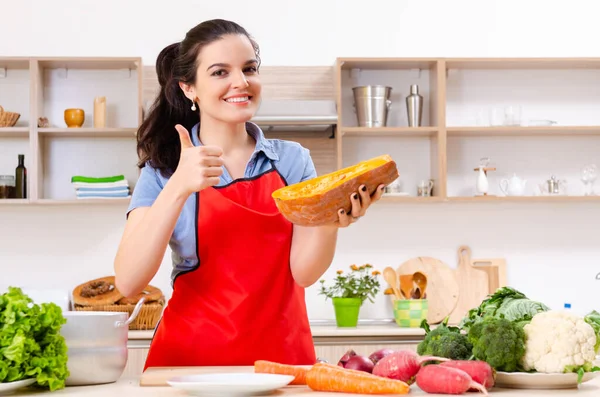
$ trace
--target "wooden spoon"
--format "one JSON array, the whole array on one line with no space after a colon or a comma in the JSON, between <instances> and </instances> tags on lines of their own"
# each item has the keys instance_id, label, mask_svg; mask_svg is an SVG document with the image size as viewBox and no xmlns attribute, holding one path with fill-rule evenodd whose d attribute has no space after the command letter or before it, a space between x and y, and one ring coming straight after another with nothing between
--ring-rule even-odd
<instances>
[{"instance_id":1,"label":"wooden spoon","mask_svg":"<svg viewBox=\"0 0 600 397\"><path fill-rule=\"evenodd\" d=\"M420 291L420 298L424 298L427 285L427 278L423 273L419 272L415 272L413 275L413 281L417 284L418 288Z\"/></svg>"},{"instance_id":2,"label":"wooden spoon","mask_svg":"<svg viewBox=\"0 0 600 397\"><path fill-rule=\"evenodd\" d=\"M411 292L413 289L413 277L412 273L407 275L400 275L400 288L404 297L407 299L411 299Z\"/></svg>"},{"instance_id":3,"label":"wooden spoon","mask_svg":"<svg viewBox=\"0 0 600 397\"><path fill-rule=\"evenodd\" d=\"M397 299L402 299L401 295L397 287L397 282L398 278L395 270L391 267L386 267L383 272L383 274L385 281L389 284L393 291Z\"/></svg>"}]
</instances>

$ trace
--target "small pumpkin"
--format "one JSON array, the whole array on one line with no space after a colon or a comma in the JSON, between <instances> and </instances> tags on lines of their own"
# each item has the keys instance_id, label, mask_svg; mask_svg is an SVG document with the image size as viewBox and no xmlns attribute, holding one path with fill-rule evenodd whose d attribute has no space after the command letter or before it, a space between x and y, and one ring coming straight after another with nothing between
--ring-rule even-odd
<instances>
[{"instance_id":1,"label":"small pumpkin","mask_svg":"<svg viewBox=\"0 0 600 397\"><path fill-rule=\"evenodd\" d=\"M319 226L334 223L339 219L338 211L343 208L348 214L352 207L350 196L357 191L361 185L365 185L371 196L380 184L388 185L399 177L396 164L389 155L382 155L322 176L284 187L275 191L272 195L279 211L288 221L301 226Z\"/></svg>"}]
</instances>

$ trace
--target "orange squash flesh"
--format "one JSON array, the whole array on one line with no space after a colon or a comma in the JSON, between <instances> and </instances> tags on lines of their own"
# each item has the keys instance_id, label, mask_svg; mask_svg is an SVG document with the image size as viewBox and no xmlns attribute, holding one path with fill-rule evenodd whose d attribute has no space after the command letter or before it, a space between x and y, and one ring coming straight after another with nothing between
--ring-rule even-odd
<instances>
[{"instance_id":1,"label":"orange squash flesh","mask_svg":"<svg viewBox=\"0 0 600 397\"><path fill-rule=\"evenodd\" d=\"M319 226L333 223L339 220L338 210L344 209L348 214L352 208L350 197L352 193L357 193L361 185L365 185L371 196L380 184L387 185L399 177L396 164L389 155L382 155L319 177L285 187L273 192L272 196L281 214L292 223L303 226Z\"/></svg>"}]
</instances>

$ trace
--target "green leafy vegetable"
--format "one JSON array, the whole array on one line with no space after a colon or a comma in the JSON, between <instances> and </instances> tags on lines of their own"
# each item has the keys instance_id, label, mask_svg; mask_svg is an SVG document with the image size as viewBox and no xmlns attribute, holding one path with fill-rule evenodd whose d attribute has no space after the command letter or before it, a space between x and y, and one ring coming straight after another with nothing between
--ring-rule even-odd
<instances>
[{"instance_id":1,"label":"green leafy vegetable","mask_svg":"<svg viewBox=\"0 0 600 397\"><path fill-rule=\"evenodd\" d=\"M600 348L600 313L595 310L593 310L593 311L587 314L584 318L585 322L591 325L594 330L596 334L596 338L595 351L597 354Z\"/></svg>"},{"instance_id":2,"label":"green leafy vegetable","mask_svg":"<svg viewBox=\"0 0 600 397\"><path fill-rule=\"evenodd\" d=\"M525 333L522 327L518 323L502 318L488 316L481 321L476 322L469 330L468 335L468 340L473 344L473 355L476 359L485 361L492 367L498 371L513 372L521 370L520 362L525 353Z\"/></svg>"},{"instance_id":3,"label":"green leafy vegetable","mask_svg":"<svg viewBox=\"0 0 600 397\"><path fill-rule=\"evenodd\" d=\"M64 338L60 333L61 326L66 323L60 307L52 303L35 304L20 288L10 287L6 293L0 295L0 383L16 381L29 378L36 378L36 385L53 391L64 388L66 379L69 375L67 367L67 348Z\"/></svg>"},{"instance_id":4,"label":"green leafy vegetable","mask_svg":"<svg viewBox=\"0 0 600 397\"><path fill-rule=\"evenodd\" d=\"M519 323L521 328L532 319L535 314L550 310L550 308L543 303L531 300L524 294L511 287L501 287L493 294L484 299L480 305L470 310L465 318L460 322L459 327L466 331L475 324L488 316L507 319L507 320Z\"/></svg>"},{"instance_id":5,"label":"green leafy vegetable","mask_svg":"<svg viewBox=\"0 0 600 397\"><path fill-rule=\"evenodd\" d=\"M429 326L426 320L422 320L421 328L425 329L426 337L421 341L417 347L417 353L420 355L428 355L453 359L456 360L468 360L472 355L472 344L468 341L467 336L461 333L459 328L455 327L447 327L448 317L439 326L432 331Z\"/></svg>"}]
</instances>

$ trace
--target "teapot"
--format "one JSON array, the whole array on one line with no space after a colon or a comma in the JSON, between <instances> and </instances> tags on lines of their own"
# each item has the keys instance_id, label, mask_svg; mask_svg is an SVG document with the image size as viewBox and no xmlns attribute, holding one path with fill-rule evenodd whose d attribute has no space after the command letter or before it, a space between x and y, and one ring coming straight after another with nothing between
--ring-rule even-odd
<instances>
[{"instance_id":1,"label":"teapot","mask_svg":"<svg viewBox=\"0 0 600 397\"><path fill-rule=\"evenodd\" d=\"M509 179L501 179L499 186L502 192L507 196L523 196L527 182L527 180L519 178L516 174L512 174L514 175Z\"/></svg>"}]
</instances>

